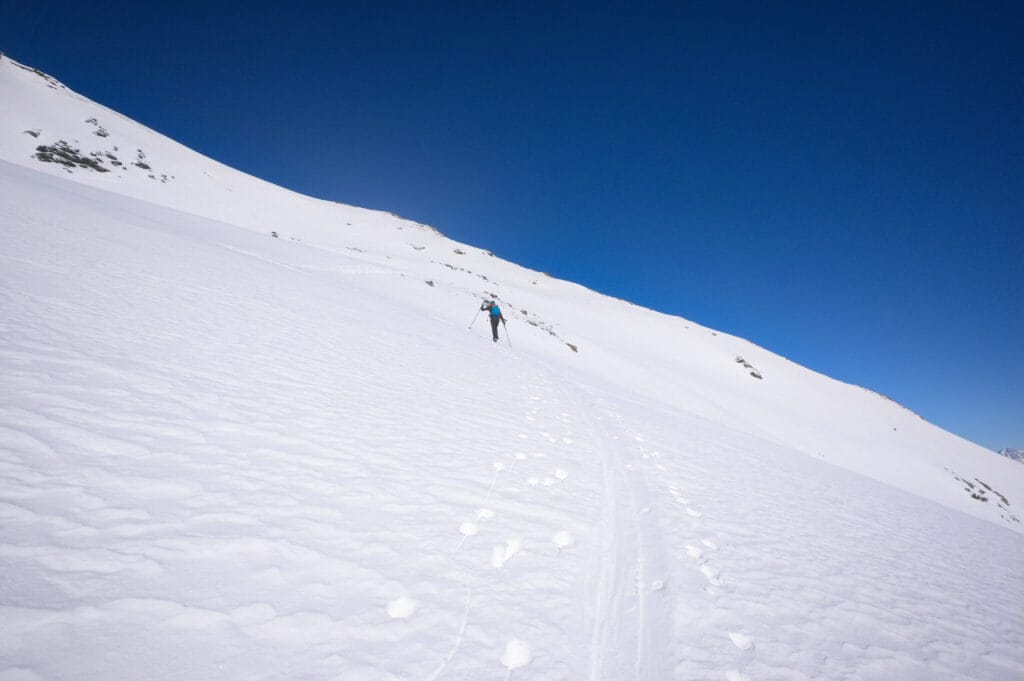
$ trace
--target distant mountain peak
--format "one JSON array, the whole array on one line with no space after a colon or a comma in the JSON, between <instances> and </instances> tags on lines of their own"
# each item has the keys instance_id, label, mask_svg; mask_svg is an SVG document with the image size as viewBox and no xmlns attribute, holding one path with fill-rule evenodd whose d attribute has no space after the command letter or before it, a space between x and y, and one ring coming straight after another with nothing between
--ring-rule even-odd
<instances>
[{"instance_id":1,"label":"distant mountain peak","mask_svg":"<svg viewBox=\"0 0 1024 681\"><path fill-rule=\"evenodd\" d=\"M1005 448L997 452L1002 456L1021 463L1024 463L1024 450L1008 448Z\"/></svg>"}]
</instances>

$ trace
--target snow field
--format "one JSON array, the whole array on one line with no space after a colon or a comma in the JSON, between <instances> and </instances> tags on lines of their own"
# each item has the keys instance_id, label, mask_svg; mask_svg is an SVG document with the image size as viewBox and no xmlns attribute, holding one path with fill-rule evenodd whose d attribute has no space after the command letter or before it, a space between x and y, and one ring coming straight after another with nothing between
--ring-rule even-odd
<instances>
[{"instance_id":1,"label":"snow field","mask_svg":"<svg viewBox=\"0 0 1024 681\"><path fill-rule=\"evenodd\" d=\"M19 584L2 608L11 624L0 651L41 678L135 678L146 668L165 679L301 668L308 678L364 678L366 674L421 678L518 669L527 663L520 645L505 665L501 659L510 640L533 648L539 679L573 674L571 615L581 597L582 565L554 535L585 536L599 497L569 496L572 463L582 456L568 442L575 432L552 400L545 376L511 355L495 364L494 349L464 331L442 328L463 346L461 354L439 352L440 338L417 338L391 304L283 267L220 245L230 239L259 240L245 232L226 234L212 247L172 234L82 217L75 225L19 234L4 266L4 362L10 382L3 405L3 557ZM55 264L69 241L85 266ZM500 569L491 564L495 545L504 546ZM371 328L352 320L357 315L380 322ZM554 482L534 487L526 482L534 475Z\"/></svg>"},{"instance_id":2,"label":"snow field","mask_svg":"<svg viewBox=\"0 0 1024 681\"><path fill-rule=\"evenodd\" d=\"M1008 679L1021 672L1017 535L724 426L613 389L595 377L499 348L454 324L437 324L400 302L406 283L397 275L370 282L346 268L303 270L311 255L295 246L290 262L274 262L257 236L218 225L211 244L195 238L196 222L169 230L138 205L125 223L98 208L94 215L52 199L32 223L11 223L0 297L3 307L2 497L5 634L0 643L5 675L40 679L249 677L362 678L849 678ZM32 190L31 182L5 190L6 197ZM994 564L978 543L1006 558Z\"/></svg>"}]
</instances>

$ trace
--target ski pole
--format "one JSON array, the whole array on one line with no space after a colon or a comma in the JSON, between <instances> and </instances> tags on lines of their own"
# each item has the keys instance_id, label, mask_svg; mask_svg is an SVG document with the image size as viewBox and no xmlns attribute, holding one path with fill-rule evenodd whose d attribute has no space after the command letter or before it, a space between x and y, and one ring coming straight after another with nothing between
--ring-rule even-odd
<instances>
[{"instance_id":1,"label":"ski pole","mask_svg":"<svg viewBox=\"0 0 1024 681\"><path fill-rule=\"evenodd\" d=\"M511 350L511 348L512 348L509 334L507 329L507 325L503 320L503 326L506 337L506 339Z\"/></svg>"},{"instance_id":2,"label":"ski pole","mask_svg":"<svg viewBox=\"0 0 1024 681\"><path fill-rule=\"evenodd\" d=\"M480 311L481 310L478 310L471 323L468 328L471 329L479 315Z\"/></svg>"}]
</instances>

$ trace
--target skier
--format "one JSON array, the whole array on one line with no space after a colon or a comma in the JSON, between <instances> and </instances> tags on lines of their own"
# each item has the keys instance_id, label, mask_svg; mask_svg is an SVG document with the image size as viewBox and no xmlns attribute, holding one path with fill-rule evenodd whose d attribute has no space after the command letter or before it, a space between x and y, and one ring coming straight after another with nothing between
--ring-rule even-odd
<instances>
[{"instance_id":1,"label":"skier","mask_svg":"<svg viewBox=\"0 0 1024 681\"><path fill-rule=\"evenodd\" d=\"M500 321L503 325L506 323L499 308L493 300L484 300L480 309L481 311L488 310L490 315L490 320L492 332L493 340L495 342L499 341L498 332L498 325Z\"/></svg>"}]
</instances>

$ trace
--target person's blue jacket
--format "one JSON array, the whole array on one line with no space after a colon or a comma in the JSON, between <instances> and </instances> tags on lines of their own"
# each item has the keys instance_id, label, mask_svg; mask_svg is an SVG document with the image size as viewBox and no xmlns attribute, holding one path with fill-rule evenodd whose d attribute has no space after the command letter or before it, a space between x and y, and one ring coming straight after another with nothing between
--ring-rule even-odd
<instances>
[{"instance_id":1,"label":"person's blue jacket","mask_svg":"<svg viewBox=\"0 0 1024 681\"><path fill-rule=\"evenodd\" d=\"M480 311L488 310L492 318L497 318L504 322L504 319L498 305L493 301L486 300L481 304Z\"/></svg>"}]
</instances>

